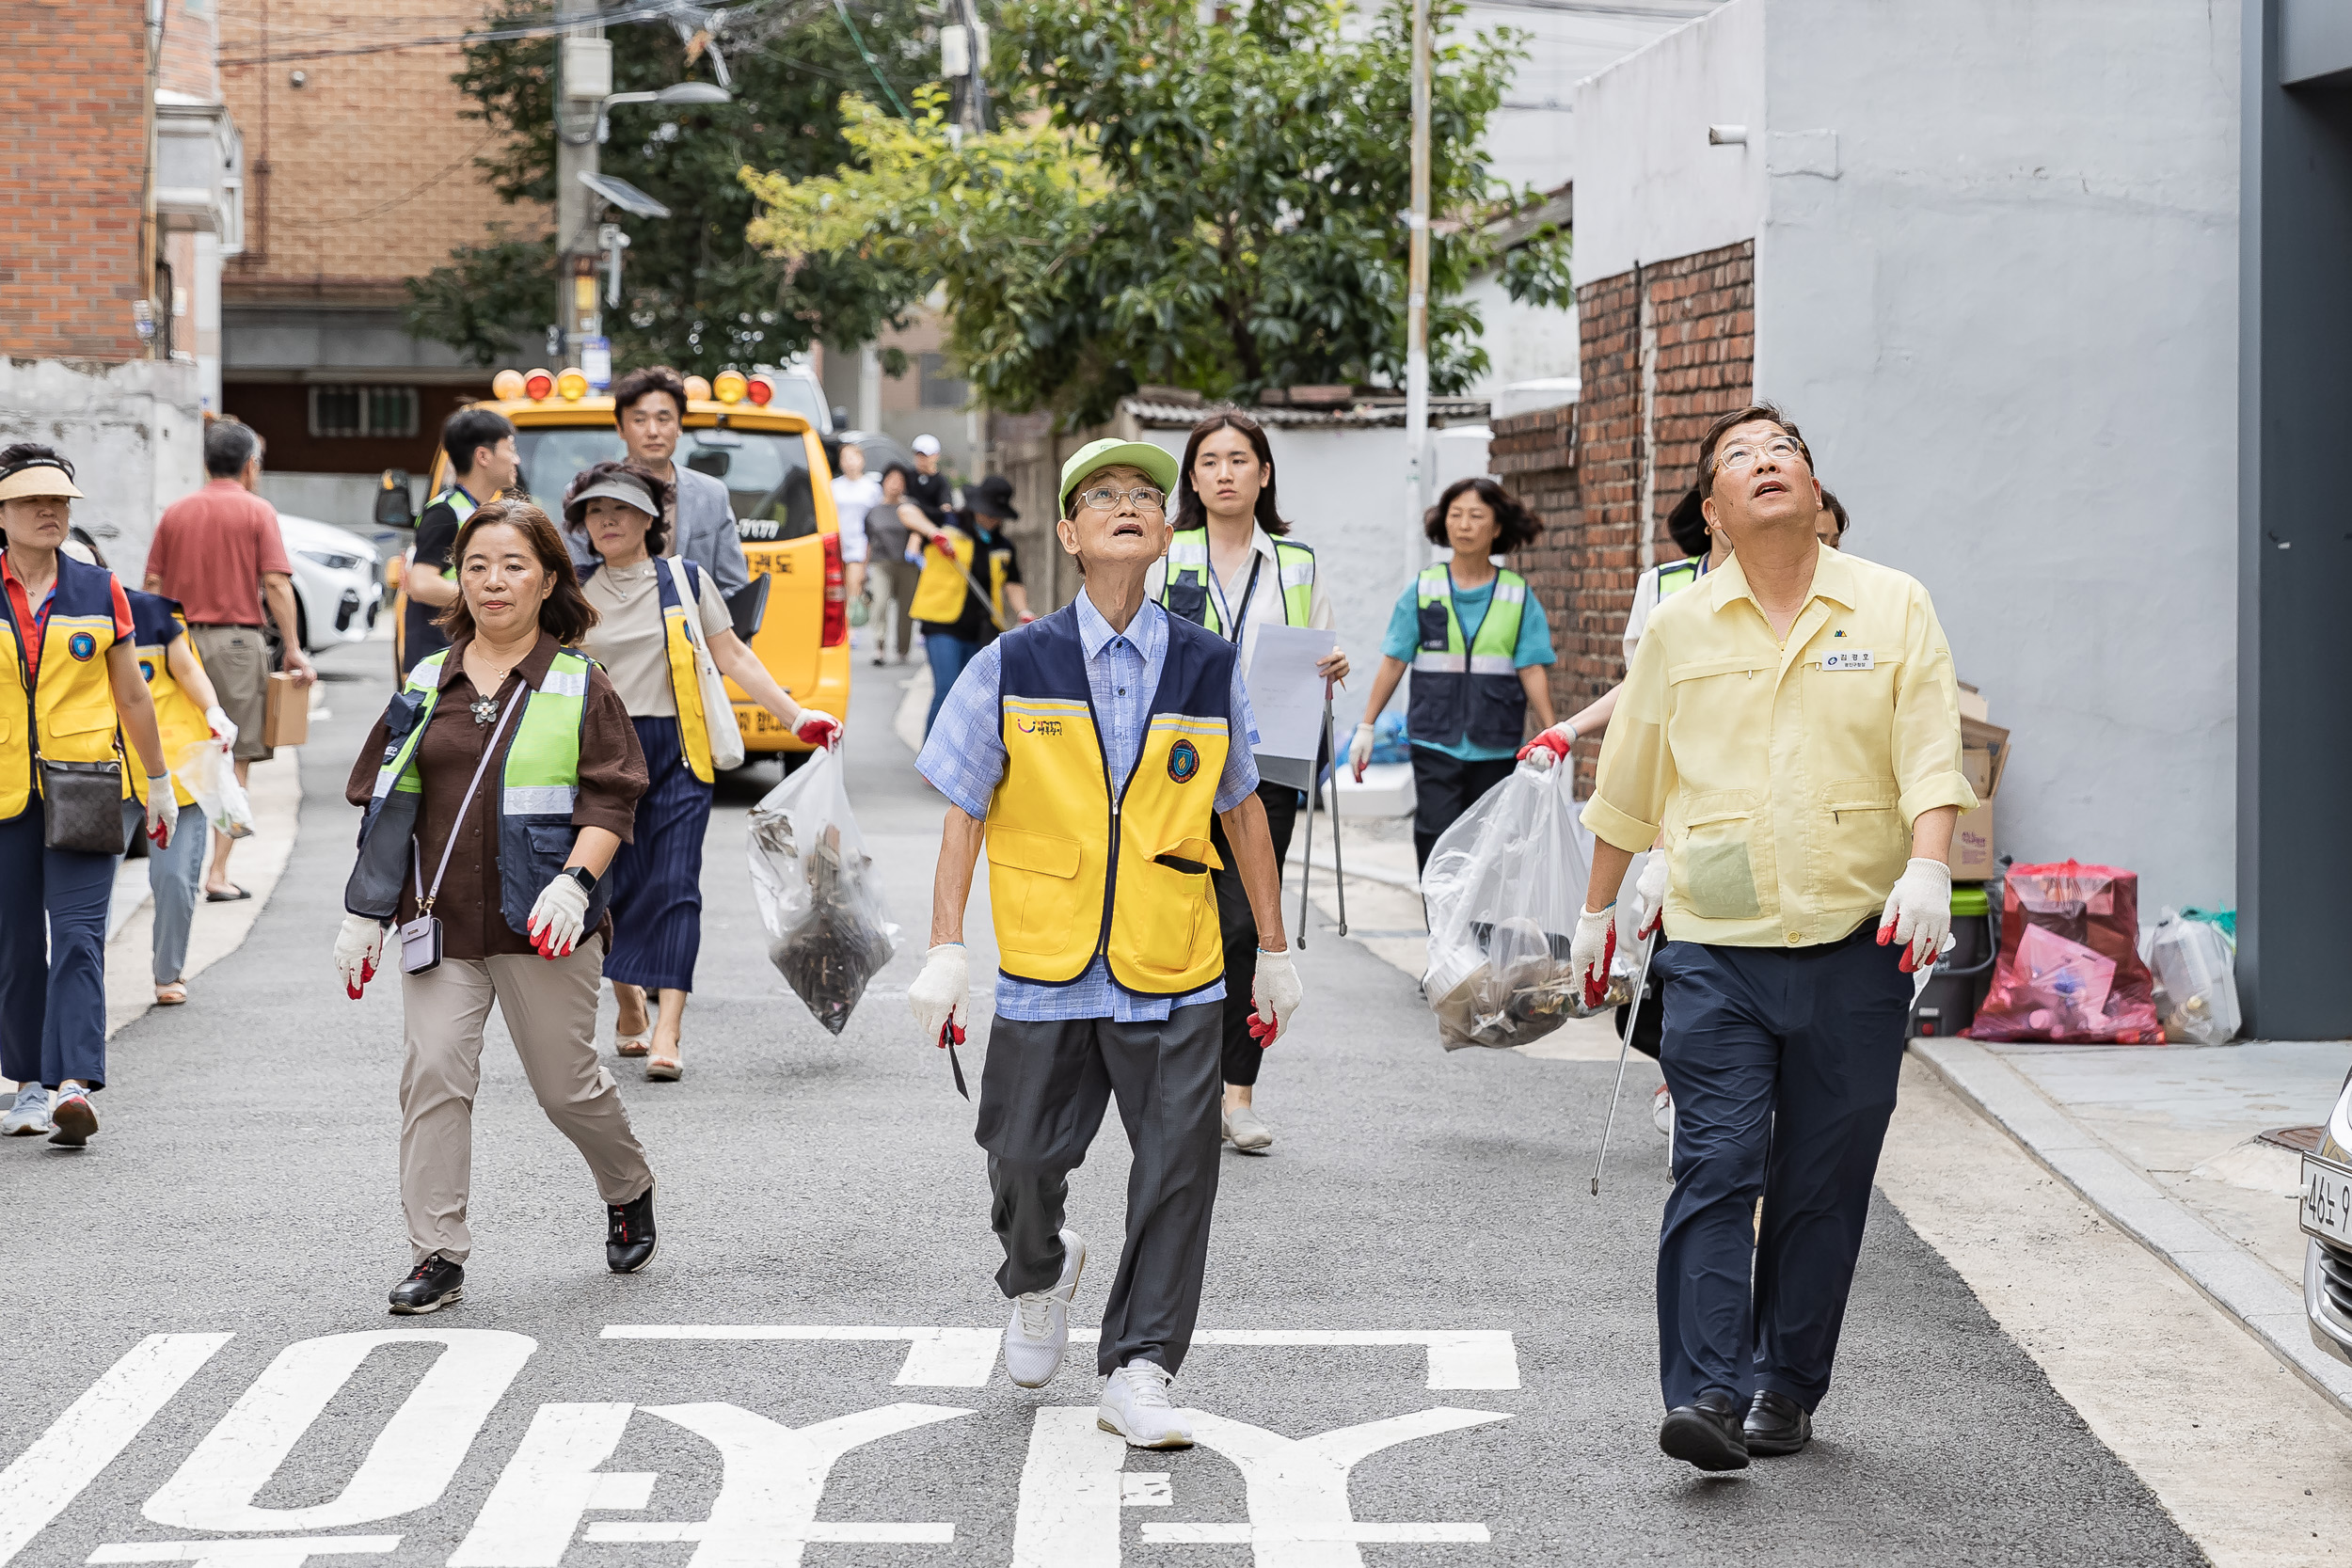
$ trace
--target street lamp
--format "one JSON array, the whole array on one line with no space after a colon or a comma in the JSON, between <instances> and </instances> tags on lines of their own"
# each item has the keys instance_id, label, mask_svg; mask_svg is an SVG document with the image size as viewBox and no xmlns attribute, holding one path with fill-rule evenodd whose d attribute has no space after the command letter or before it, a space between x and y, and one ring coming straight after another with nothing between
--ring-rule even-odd
<instances>
[{"instance_id":1,"label":"street lamp","mask_svg":"<svg viewBox=\"0 0 2352 1568\"><path fill-rule=\"evenodd\" d=\"M615 105L656 103L667 105L716 105L733 102L729 89L715 84L698 81L687 81L670 85L656 91L639 91L608 95L599 102L596 138L599 146L609 140L609 109Z\"/></svg>"}]
</instances>

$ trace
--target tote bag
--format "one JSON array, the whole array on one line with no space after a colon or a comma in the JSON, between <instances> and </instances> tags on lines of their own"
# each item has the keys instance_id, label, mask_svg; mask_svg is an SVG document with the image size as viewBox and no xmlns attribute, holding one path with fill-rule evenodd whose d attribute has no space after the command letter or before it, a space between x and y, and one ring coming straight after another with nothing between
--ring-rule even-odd
<instances>
[{"instance_id":1,"label":"tote bag","mask_svg":"<svg viewBox=\"0 0 2352 1568\"><path fill-rule=\"evenodd\" d=\"M682 559L664 558L681 603L687 607L686 622L695 652L698 682L714 771L729 770L742 767L747 753L724 682L715 664L700 617L700 602Z\"/></svg>"}]
</instances>

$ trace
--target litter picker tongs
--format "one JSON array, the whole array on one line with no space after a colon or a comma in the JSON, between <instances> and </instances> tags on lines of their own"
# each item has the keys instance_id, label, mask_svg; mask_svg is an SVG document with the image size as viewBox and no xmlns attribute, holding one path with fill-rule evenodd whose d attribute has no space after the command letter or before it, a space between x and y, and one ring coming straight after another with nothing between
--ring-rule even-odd
<instances>
[{"instance_id":1,"label":"litter picker tongs","mask_svg":"<svg viewBox=\"0 0 2352 1568\"><path fill-rule=\"evenodd\" d=\"M1654 930L1645 942L1643 958L1627 1010L1625 1025L1621 1035L1620 1053L1614 1085L1610 1099L1603 1134L1590 1184L1592 1196L1597 1196L1615 1110L1627 1068L1631 1036L1639 1021L1650 966L1661 931Z\"/></svg>"},{"instance_id":2,"label":"litter picker tongs","mask_svg":"<svg viewBox=\"0 0 2352 1568\"><path fill-rule=\"evenodd\" d=\"M1309 923L1309 885L1313 866L1311 859L1312 827L1316 807L1323 802L1325 782L1314 760L1301 763L1290 758L1269 757L1260 759L1262 775L1278 784L1293 784L1310 795L1301 865L1300 909L1294 941L1303 949ZM1334 732L1332 683L1327 679L1322 725L1322 752L1334 758L1328 796L1338 906L1338 934L1348 935L1344 886L1343 861L1338 819L1339 791L1336 775L1340 761L1333 749Z\"/></svg>"}]
</instances>

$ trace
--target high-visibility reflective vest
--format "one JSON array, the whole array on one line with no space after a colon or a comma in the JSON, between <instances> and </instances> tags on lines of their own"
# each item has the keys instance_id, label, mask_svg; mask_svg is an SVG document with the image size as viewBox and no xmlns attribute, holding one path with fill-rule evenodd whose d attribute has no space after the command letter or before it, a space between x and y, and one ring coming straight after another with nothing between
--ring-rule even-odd
<instances>
[{"instance_id":1,"label":"high-visibility reflective vest","mask_svg":"<svg viewBox=\"0 0 2352 1568\"><path fill-rule=\"evenodd\" d=\"M1168 551L1161 603L1171 611L1221 635L1230 636L1212 588L1208 531L1204 528L1175 532ZM1285 538L1273 539L1285 625L1303 626L1309 625L1315 579L1315 561L1312 547ZM1236 612L1247 616L1247 607L1239 607Z\"/></svg>"},{"instance_id":2,"label":"high-visibility reflective vest","mask_svg":"<svg viewBox=\"0 0 2352 1568\"><path fill-rule=\"evenodd\" d=\"M985 818L991 900L1002 973L1046 985L1075 982L1103 956L1115 984L1138 995L1179 995L1207 987L1223 973L1222 939L1210 872L1223 863L1211 843L1215 799L1230 746L1230 695L1236 652L1233 645L1179 617L1168 617L1168 649L1135 769L1115 784L1092 708L1076 609L1071 605L1001 640L1000 725L1009 760Z\"/></svg>"},{"instance_id":3,"label":"high-visibility reflective vest","mask_svg":"<svg viewBox=\"0 0 2352 1568\"><path fill-rule=\"evenodd\" d=\"M176 771L184 752L210 739L211 731L202 710L170 671L167 655L175 623L181 639L187 640L186 622L179 605L173 600L140 591L125 589L134 620L134 641L139 667L154 705L167 768L173 768L174 797L182 807L193 806L195 799ZM125 793L130 798L130 769L125 769ZM187 644L191 657L198 657L191 639Z\"/></svg>"},{"instance_id":4,"label":"high-visibility reflective vest","mask_svg":"<svg viewBox=\"0 0 2352 1568\"><path fill-rule=\"evenodd\" d=\"M994 620L999 630L1009 627L1003 592L1011 557L1009 546L991 547L985 579L974 565L977 546L972 535L952 524L944 531L953 552L953 561L928 543L923 551L923 567L908 614L911 620L945 626L956 625L964 614L972 582L986 580Z\"/></svg>"},{"instance_id":5,"label":"high-visibility reflective vest","mask_svg":"<svg viewBox=\"0 0 2352 1568\"><path fill-rule=\"evenodd\" d=\"M1658 597L1660 601L1695 583L1708 570L1704 557L1684 559L1657 567Z\"/></svg>"},{"instance_id":6,"label":"high-visibility reflective vest","mask_svg":"<svg viewBox=\"0 0 2352 1568\"><path fill-rule=\"evenodd\" d=\"M530 911L541 892L564 869L579 831L571 821L578 796L580 744L592 661L575 650L559 650L537 687L527 691L519 713L512 720L499 784L498 844L501 914L516 932L526 935ZM360 830L358 855L345 893L348 911L385 920L396 917L403 883L411 878L411 849L422 797L416 751L437 707L443 667L452 649L421 658L388 708L386 752ZM599 926L611 900L609 878L591 895L584 928ZM437 863L441 846L418 846L427 867Z\"/></svg>"},{"instance_id":7,"label":"high-visibility reflective vest","mask_svg":"<svg viewBox=\"0 0 2352 1568\"><path fill-rule=\"evenodd\" d=\"M395 657L400 669L410 668L407 653L408 611L412 602L405 586L407 572L415 568L413 546L404 568L402 589L394 618ZM477 509L477 503L462 489L453 485L427 502L427 509L446 501L451 506L460 529ZM457 563L453 560L440 567L440 575L445 580L455 582L458 576ZM427 611L424 618L429 623L434 617L433 607L418 605L419 609Z\"/></svg>"},{"instance_id":8,"label":"high-visibility reflective vest","mask_svg":"<svg viewBox=\"0 0 2352 1568\"><path fill-rule=\"evenodd\" d=\"M708 717L706 712L689 616L699 615L702 569L691 561L675 557L676 563L684 567L695 600L691 604L680 597L671 568L671 558L654 561L659 607L664 629L664 651L679 723L683 754L694 777L707 784L715 782ZM600 562L580 572L583 582L602 567Z\"/></svg>"},{"instance_id":9,"label":"high-visibility reflective vest","mask_svg":"<svg viewBox=\"0 0 2352 1568\"><path fill-rule=\"evenodd\" d=\"M1448 745L1463 741L1485 748L1517 748L1523 738L1526 695L1518 674L1515 655L1527 591L1524 578L1507 569L1499 571L1486 616L1468 646L1454 610L1449 567L1439 562L1423 569L1417 581L1419 647L1413 662L1407 719L1409 739Z\"/></svg>"},{"instance_id":10,"label":"high-visibility reflective vest","mask_svg":"<svg viewBox=\"0 0 2352 1568\"><path fill-rule=\"evenodd\" d=\"M32 691L25 689L25 664L19 643L30 628L18 628L9 596L0 592L0 819L13 818L27 809L35 789L34 750L52 762L103 762L119 758L118 719L104 655L117 640L112 572L59 553L56 562L57 575Z\"/></svg>"}]
</instances>

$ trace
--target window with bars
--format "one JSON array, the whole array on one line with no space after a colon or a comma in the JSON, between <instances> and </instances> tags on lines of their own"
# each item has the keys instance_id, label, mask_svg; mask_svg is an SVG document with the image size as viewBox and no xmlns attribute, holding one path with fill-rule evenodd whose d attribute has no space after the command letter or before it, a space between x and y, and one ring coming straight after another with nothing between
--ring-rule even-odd
<instances>
[{"instance_id":1,"label":"window with bars","mask_svg":"<svg viewBox=\"0 0 2352 1568\"><path fill-rule=\"evenodd\" d=\"M310 388L309 423L310 436L325 437L414 437L419 430L419 397L414 387L356 386L319 386Z\"/></svg>"}]
</instances>

